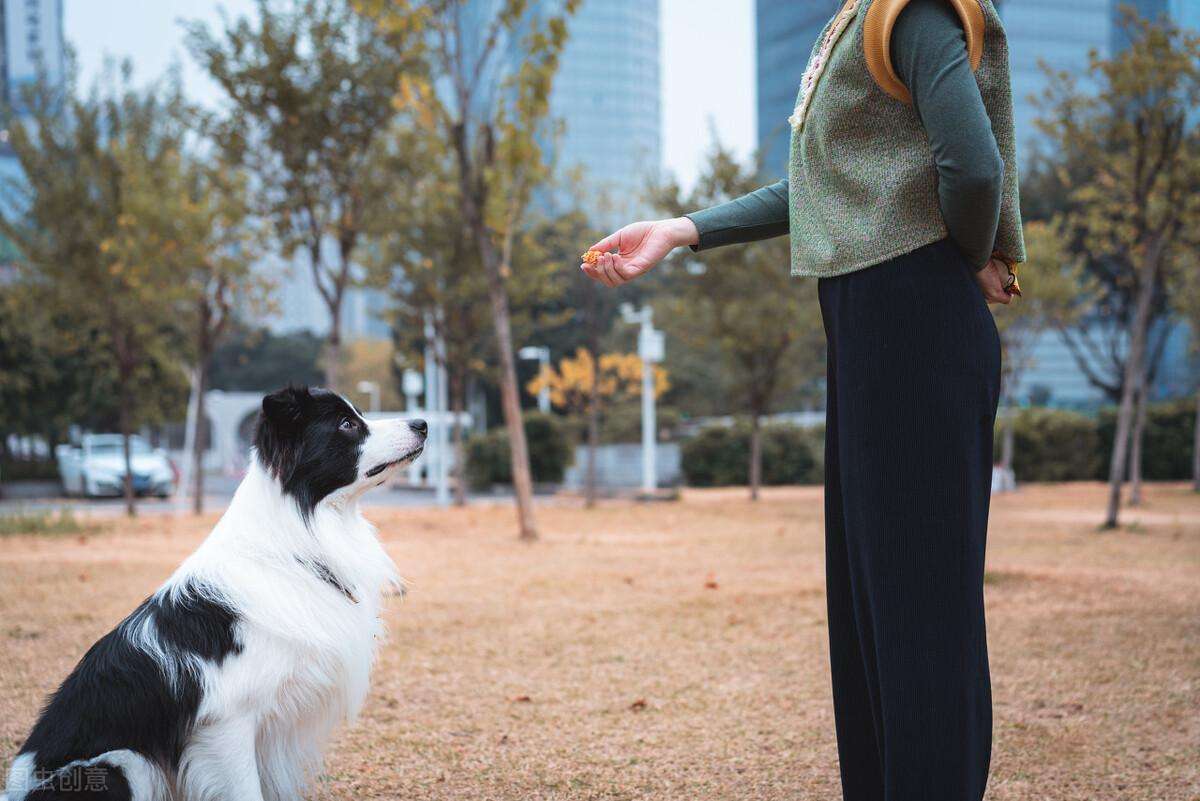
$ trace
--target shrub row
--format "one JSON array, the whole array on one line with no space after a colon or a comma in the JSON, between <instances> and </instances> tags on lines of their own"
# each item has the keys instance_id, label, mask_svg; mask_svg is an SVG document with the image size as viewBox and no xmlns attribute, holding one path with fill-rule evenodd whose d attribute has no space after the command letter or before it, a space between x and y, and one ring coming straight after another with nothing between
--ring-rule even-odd
<instances>
[{"instance_id":1,"label":"shrub row","mask_svg":"<svg viewBox=\"0 0 1200 801\"><path fill-rule=\"evenodd\" d=\"M523 418L534 482L560 483L573 457L573 451L562 423L552 415L529 412ZM512 484L511 459L507 429L501 425L483 434L471 436L465 444L466 456L465 478L472 490L486 490L494 484Z\"/></svg>"},{"instance_id":2,"label":"shrub row","mask_svg":"<svg viewBox=\"0 0 1200 801\"><path fill-rule=\"evenodd\" d=\"M1016 414L1013 465L1018 480L1026 482L1105 480L1115 427L1115 411L1110 409L1095 417L1069 411L1030 407ZM687 484L698 488L747 484L750 443L750 425L743 423L732 426L708 426L682 443L682 468ZM1153 481L1176 481L1190 478L1195 416L1193 400L1150 405L1143 444L1143 477ZM763 428L763 483L768 485L817 484L823 480L823 428L808 429L777 423ZM524 417L534 481L548 483L560 483L572 457L572 433L560 417L529 412ZM474 490L486 489L494 484L512 483L507 432L502 426L467 440L467 481ZM995 444L997 461L1001 452L1002 430L997 426Z\"/></svg>"},{"instance_id":3,"label":"shrub row","mask_svg":"<svg viewBox=\"0 0 1200 801\"><path fill-rule=\"evenodd\" d=\"M682 444L682 469L688 485L698 487L746 485L749 477L750 430L748 423L731 426L709 426ZM762 455L763 483L767 485L816 484L822 481L822 467L823 430L781 424L765 426L763 430Z\"/></svg>"},{"instance_id":4,"label":"shrub row","mask_svg":"<svg viewBox=\"0 0 1200 801\"><path fill-rule=\"evenodd\" d=\"M1018 481L1106 480L1115 429L1116 411L1107 408L1096 418L1073 412L1047 409L1022 409L1015 417L1013 468ZM1143 442L1143 477L1152 481L1176 481L1190 479L1195 419L1195 404L1190 399L1149 405ZM999 458L1003 430L996 426L996 453Z\"/></svg>"}]
</instances>

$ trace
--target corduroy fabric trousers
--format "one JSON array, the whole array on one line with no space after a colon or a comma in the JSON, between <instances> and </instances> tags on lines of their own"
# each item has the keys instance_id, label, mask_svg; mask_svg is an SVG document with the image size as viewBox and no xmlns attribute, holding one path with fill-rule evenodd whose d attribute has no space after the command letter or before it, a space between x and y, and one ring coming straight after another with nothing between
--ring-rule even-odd
<instances>
[{"instance_id":1,"label":"corduroy fabric trousers","mask_svg":"<svg viewBox=\"0 0 1200 801\"><path fill-rule=\"evenodd\" d=\"M827 595L833 694L844 801L979 801L984 793L990 761L992 717L983 599L984 562L995 419L1000 381L1000 343L995 323L970 268L954 244L946 239L871 268L819 281L819 296L828 343L828 387L825 471Z\"/></svg>"}]
</instances>

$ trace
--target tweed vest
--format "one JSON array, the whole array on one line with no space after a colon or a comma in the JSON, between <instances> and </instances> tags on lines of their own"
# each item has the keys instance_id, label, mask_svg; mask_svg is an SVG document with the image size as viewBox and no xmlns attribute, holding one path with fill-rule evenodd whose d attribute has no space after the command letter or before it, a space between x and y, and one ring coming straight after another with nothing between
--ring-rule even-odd
<instances>
[{"instance_id":1,"label":"tweed vest","mask_svg":"<svg viewBox=\"0 0 1200 801\"><path fill-rule=\"evenodd\" d=\"M832 277L875 265L949 236L940 211L937 172L929 141L908 92L897 77L890 58L890 38L894 24L909 0L848 0L818 38L803 78L790 126L789 203L793 275ZM1026 260L1019 208L1017 165L1007 42L1004 28L991 0L948 0L958 13L967 37L968 53L1005 167L1002 203L995 250L1013 263Z\"/></svg>"}]
</instances>

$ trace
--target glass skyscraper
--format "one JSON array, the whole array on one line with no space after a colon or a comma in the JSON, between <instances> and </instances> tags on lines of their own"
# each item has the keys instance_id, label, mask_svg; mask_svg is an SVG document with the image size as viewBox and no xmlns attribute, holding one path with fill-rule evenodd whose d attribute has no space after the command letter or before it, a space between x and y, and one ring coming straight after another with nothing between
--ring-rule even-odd
<instances>
[{"instance_id":1,"label":"glass skyscraper","mask_svg":"<svg viewBox=\"0 0 1200 801\"><path fill-rule=\"evenodd\" d=\"M65 51L61 0L0 0L0 213L10 208L8 185L20 179L19 166L9 144L9 133L5 126L6 109L20 112L23 89L43 76L52 84L62 84L65 72ZM5 243L0 242L0 259L9 251Z\"/></svg>"},{"instance_id":2,"label":"glass skyscraper","mask_svg":"<svg viewBox=\"0 0 1200 801\"><path fill-rule=\"evenodd\" d=\"M550 113L564 128L554 148L560 177L566 177L578 170L595 202L585 208L603 225L649 213L644 198L649 185L658 178L661 164L659 0L584 0L568 24L569 37L551 95ZM540 0L543 9L554 9L556 0ZM579 200L584 193L565 192Z\"/></svg>"},{"instance_id":3,"label":"glass skyscraper","mask_svg":"<svg viewBox=\"0 0 1200 801\"><path fill-rule=\"evenodd\" d=\"M812 49L822 29L841 5L840 0L756 0L757 134L764 172L768 175L782 175L786 168L790 131L787 120L793 111L800 81Z\"/></svg>"}]
</instances>

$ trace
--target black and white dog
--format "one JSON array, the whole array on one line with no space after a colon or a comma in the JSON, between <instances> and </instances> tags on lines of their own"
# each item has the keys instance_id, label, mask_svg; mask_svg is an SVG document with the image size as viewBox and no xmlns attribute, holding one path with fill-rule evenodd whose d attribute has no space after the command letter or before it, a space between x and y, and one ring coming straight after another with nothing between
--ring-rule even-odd
<instances>
[{"instance_id":1,"label":"black and white dog","mask_svg":"<svg viewBox=\"0 0 1200 801\"><path fill-rule=\"evenodd\" d=\"M341 396L322 389L288 388L263 398L251 466L229 507L207 539L154 594L89 650L49 701L10 770L4 801L92 800L133 801L297 799L322 762L324 747L338 723L354 718L364 699L381 626L380 607L385 588L400 585L394 566L359 509L359 498L421 453L427 432L424 420L367 421Z\"/></svg>"}]
</instances>

